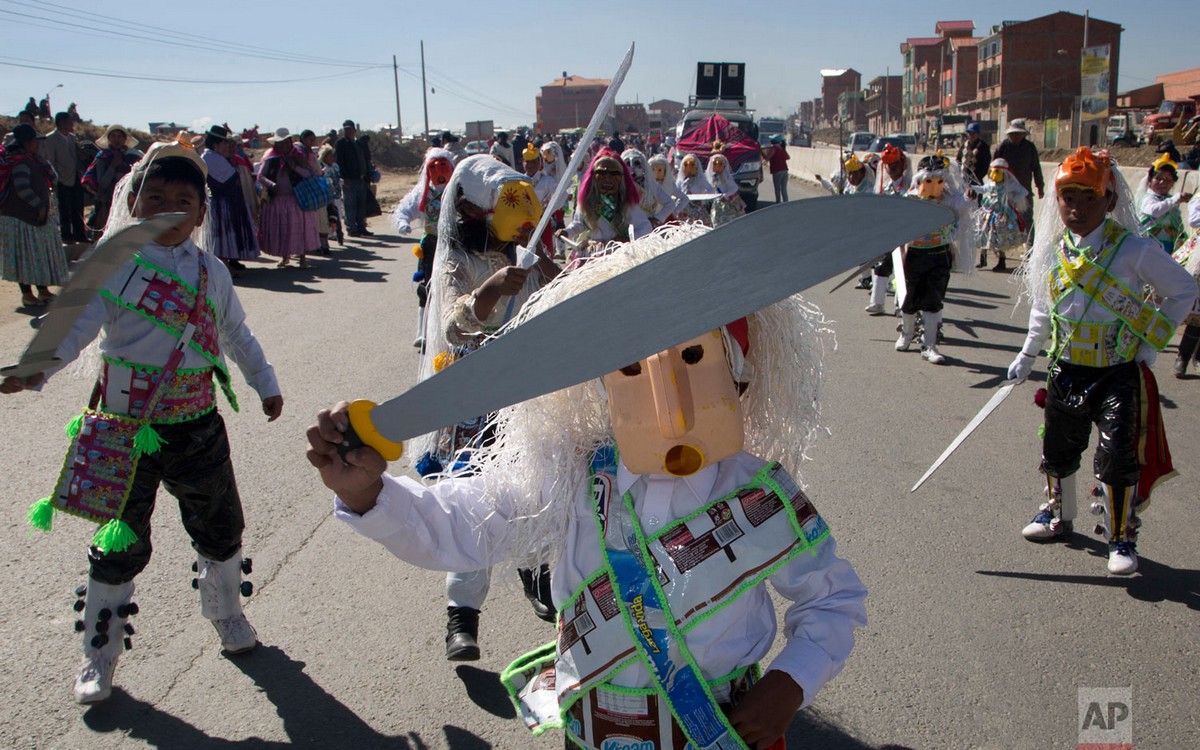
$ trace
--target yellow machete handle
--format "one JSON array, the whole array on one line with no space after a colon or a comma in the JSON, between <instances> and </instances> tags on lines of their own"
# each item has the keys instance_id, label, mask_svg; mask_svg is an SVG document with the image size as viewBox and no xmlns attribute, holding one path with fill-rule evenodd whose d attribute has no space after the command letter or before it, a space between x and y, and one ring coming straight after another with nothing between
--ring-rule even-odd
<instances>
[{"instance_id":1,"label":"yellow machete handle","mask_svg":"<svg viewBox=\"0 0 1200 750\"><path fill-rule=\"evenodd\" d=\"M387 461L397 461L403 454L403 444L389 440L378 433L369 415L376 404L368 400L360 399L351 402L347 410L349 425L343 436L343 441L338 447L339 454L344 457L347 453L365 445L374 449Z\"/></svg>"}]
</instances>

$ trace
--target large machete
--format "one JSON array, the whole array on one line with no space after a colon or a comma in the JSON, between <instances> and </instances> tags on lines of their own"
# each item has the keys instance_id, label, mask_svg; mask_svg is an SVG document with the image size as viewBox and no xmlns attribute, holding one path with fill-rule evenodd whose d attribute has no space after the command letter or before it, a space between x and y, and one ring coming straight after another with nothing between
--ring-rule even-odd
<instances>
[{"instance_id":1,"label":"large machete","mask_svg":"<svg viewBox=\"0 0 1200 750\"><path fill-rule=\"evenodd\" d=\"M996 410L1011 393L1014 387L1022 381L1010 380L1003 383L984 406L956 437L911 489L910 493L915 492L948 458L973 432L986 418Z\"/></svg>"},{"instance_id":2,"label":"large machete","mask_svg":"<svg viewBox=\"0 0 1200 750\"><path fill-rule=\"evenodd\" d=\"M40 326L17 364L0 368L0 376L24 378L50 369L59 364L55 352L92 299L97 289L140 249L163 233L175 227L184 216L183 212L158 215L138 222L103 237L87 257L79 264L46 313L39 318Z\"/></svg>"},{"instance_id":3,"label":"large machete","mask_svg":"<svg viewBox=\"0 0 1200 750\"><path fill-rule=\"evenodd\" d=\"M606 374L763 308L954 220L951 211L932 202L881 196L864 196L854 202L830 196L774 205L746 215L615 276L536 315L395 398L381 404L356 400L349 412L350 430L340 450L347 452L365 443L376 448L384 457L394 461L402 452L400 441Z\"/></svg>"}]
</instances>

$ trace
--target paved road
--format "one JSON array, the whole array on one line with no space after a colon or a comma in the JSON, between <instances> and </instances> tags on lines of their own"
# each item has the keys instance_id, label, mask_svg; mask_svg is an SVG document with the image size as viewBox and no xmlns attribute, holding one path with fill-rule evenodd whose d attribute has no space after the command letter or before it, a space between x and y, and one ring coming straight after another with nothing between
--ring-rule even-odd
<instances>
[{"instance_id":1,"label":"paved road","mask_svg":"<svg viewBox=\"0 0 1200 750\"><path fill-rule=\"evenodd\" d=\"M512 579L497 580L482 619L483 660L455 667L441 659L444 616L441 575L406 567L330 518L330 499L303 457L304 431L318 409L342 397L385 398L409 386L415 374L413 257L379 224L375 241L357 242L306 271L255 266L238 285L252 325L279 371L287 402L283 418L268 425L238 375L243 413L226 413L247 515L246 550L254 559L256 592L246 606L264 646L237 660L224 658L189 586L191 551L166 495L155 531L156 555L139 581L136 647L121 660L114 699L87 710L72 703L69 690L78 658L71 590L86 576L84 547L90 526L65 517L50 534L27 535L22 515L28 503L50 491L66 442L60 430L85 400L91 381L59 375L42 393L0 398L0 415L7 432L0 491L7 500L0 568L4 615L0 622L0 748L227 750L293 748L561 748L561 738L530 739L498 685L497 675L510 658L552 637L550 627L533 618ZM1175 461L1183 476L1162 487L1144 525L1142 573L1130 579L1109 578L1097 538L1083 533L1066 546L1035 547L1018 536L1040 496L1033 383L1023 386L917 495L906 490L988 397L1022 340L1025 316L1007 276L985 273L952 278L946 327L948 366L936 367L892 348L895 320L864 315L865 293L847 288L828 295L829 283L809 291L836 329L837 349L828 353L823 408L830 433L799 470L841 545L870 588L869 619L846 669L791 726L792 748L1074 748L1079 688L1133 686L1134 735L1139 748L1194 748L1200 579L1194 532L1199 520L1192 475L1200 453L1188 436L1200 403L1200 380L1170 379L1170 354L1157 365ZM13 360L30 333L12 284L0 286L0 353Z\"/></svg>"}]
</instances>

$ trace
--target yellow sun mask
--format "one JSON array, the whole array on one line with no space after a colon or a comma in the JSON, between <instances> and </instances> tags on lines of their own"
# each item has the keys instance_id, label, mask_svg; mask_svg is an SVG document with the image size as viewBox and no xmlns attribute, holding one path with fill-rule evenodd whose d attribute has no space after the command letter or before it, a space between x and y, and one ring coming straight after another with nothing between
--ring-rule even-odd
<instances>
[{"instance_id":1,"label":"yellow sun mask","mask_svg":"<svg viewBox=\"0 0 1200 750\"><path fill-rule=\"evenodd\" d=\"M715 330L602 377L607 394L614 437L623 462L633 473L689 476L706 466L734 455L743 449L744 439L743 417L737 391L726 356L721 332Z\"/></svg>"},{"instance_id":2,"label":"yellow sun mask","mask_svg":"<svg viewBox=\"0 0 1200 750\"><path fill-rule=\"evenodd\" d=\"M542 210L531 183L525 180L514 180L502 184L490 222L490 232L498 240L505 242L517 241L535 227L541 216Z\"/></svg>"},{"instance_id":3,"label":"yellow sun mask","mask_svg":"<svg viewBox=\"0 0 1200 750\"><path fill-rule=\"evenodd\" d=\"M1005 178L1005 170L999 168L995 168L990 170L988 174L993 183L999 184L1003 182Z\"/></svg>"}]
</instances>

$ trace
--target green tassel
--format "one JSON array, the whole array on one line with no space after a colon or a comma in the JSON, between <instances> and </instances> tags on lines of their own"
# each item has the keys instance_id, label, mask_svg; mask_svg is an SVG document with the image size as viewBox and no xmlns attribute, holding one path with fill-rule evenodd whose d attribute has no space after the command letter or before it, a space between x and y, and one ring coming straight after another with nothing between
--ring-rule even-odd
<instances>
[{"instance_id":1,"label":"green tassel","mask_svg":"<svg viewBox=\"0 0 1200 750\"><path fill-rule=\"evenodd\" d=\"M113 519L98 529L92 540L92 544L102 552L106 554L113 552L123 552L139 540L137 536L128 524L118 519Z\"/></svg>"},{"instance_id":2,"label":"green tassel","mask_svg":"<svg viewBox=\"0 0 1200 750\"><path fill-rule=\"evenodd\" d=\"M55 507L50 497L44 497L35 502L29 509L26 516L27 521L32 528L47 532L51 530L55 511Z\"/></svg>"},{"instance_id":3,"label":"green tassel","mask_svg":"<svg viewBox=\"0 0 1200 750\"><path fill-rule=\"evenodd\" d=\"M68 437L73 440L77 437L81 429L84 417L83 414L79 414L66 424L65 430Z\"/></svg>"},{"instance_id":4,"label":"green tassel","mask_svg":"<svg viewBox=\"0 0 1200 750\"><path fill-rule=\"evenodd\" d=\"M149 423L142 425L135 435L133 443L133 449L132 453L135 457L144 454L152 454L157 452L161 447L167 443L154 429Z\"/></svg>"},{"instance_id":5,"label":"green tassel","mask_svg":"<svg viewBox=\"0 0 1200 750\"><path fill-rule=\"evenodd\" d=\"M1045 425L1039 425L1038 432L1039 439L1044 439L1045 435Z\"/></svg>"}]
</instances>

